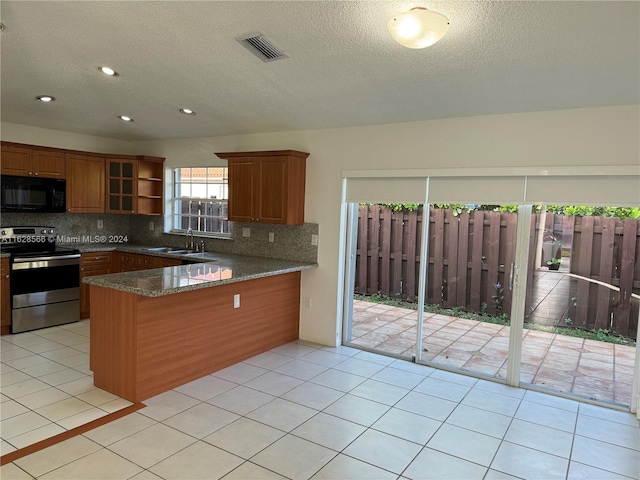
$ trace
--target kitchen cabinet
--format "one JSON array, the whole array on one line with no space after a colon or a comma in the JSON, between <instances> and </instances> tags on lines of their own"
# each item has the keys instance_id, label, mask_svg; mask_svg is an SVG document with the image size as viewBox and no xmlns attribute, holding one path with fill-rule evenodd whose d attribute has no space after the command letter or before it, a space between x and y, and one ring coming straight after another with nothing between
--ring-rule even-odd
<instances>
[{"instance_id":1,"label":"kitchen cabinet","mask_svg":"<svg viewBox=\"0 0 640 480\"><path fill-rule=\"evenodd\" d=\"M116 271L121 272L129 272L148 269L182 265L183 262L179 259L140 254L125 252L117 252L118 257Z\"/></svg>"},{"instance_id":2,"label":"kitchen cabinet","mask_svg":"<svg viewBox=\"0 0 640 480\"><path fill-rule=\"evenodd\" d=\"M163 166L164 158L145 156L138 156L137 191L137 205L136 210L138 214L151 215L159 215L163 214L164 164Z\"/></svg>"},{"instance_id":3,"label":"kitchen cabinet","mask_svg":"<svg viewBox=\"0 0 640 480\"><path fill-rule=\"evenodd\" d=\"M81 254L80 263L80 318L88 318L90 311L90 290L89 285L83 283L83 279L89 276L113 273L112 260L112 252L92 252Z\"/></svg>"},{"instance_id":4,"label":"kitchen cabinet","mask_svg":"<svg viewBox=\"0 0 640 480\"><path fill-rule=\"evenodd\" d=\"M229 180L228 219L232 221L295 225L304 223L304 211L306 160L308 153L291 150L247 152L227 152L215 153L219 157L228 160Z\"/></svg>"},{"instance_id":5,"label":"kitchen cabinet","mask_svg":"<svg viewBox=\"0 0 640 480\"><path fill-rule=\"evenodd\" d=\"M130 253L122 252L117 252L117 263L115 271L120 272L130 272L136 270L137 256L138 255Z\"/></svg>"},{"instance_id":6,"label":"kitchen cabinet","mask_svg":"<svg viewBox=\"0 0 640 480\"><path fill-rule=\"evenodd\" d=\"M53 150L39 150L26 147L2 145L2 162L1 173L5 175L28 176L36 176L50 178L65 178L65 162L64 153Z\"/></svg>"},{"instance_id":7,"label":"kitchen cabinet","mask_svg":"<svg viewBox=\"0 0 640 480\"><path fill-rule=\"evenodd\" d=\"M106 213L132 214L136 212L137 178L137 171L138 165L137 160L124 158L108 158L106 161L106 188L107 192L106 205Z\"/></svg>"},{"instance_id":8,"label":"kitchen cabinet","mask_svg":"<svg viewBox=\"0 0 640 480\"><path fill-rule=\"evenodd\" d=\"M140 270L166 267L182 265L182 261L181 260L163 257L152 256L148 255L136 255L136 270Z\"/></svg>"},{"instance_id":9,"label":"kitchen cabinet","mask_svg":"<svg viewBox=\"0 0 640 480\"><path fill-rule=\"evenodd\" d=\"M105 159L101 157L97 157L85 155L66 154L67 192L67 196L66 200L68 212L83 213L105 213Z\"/></svg>"},{"instance_id":10,"label":"kitchen cabinet","mask_svg":"<svg viewBox=\"0 0 640 480\"><path fill-rule=\"evenodd\" d=\"M10 266L8 258L1 258L0 263L0 335L10 334L11 320L11 307L10 284Z\"/></svg>"},{"instance_id":11,"label":"kitchen cabinet","mask_svg":"<svg viewBox=\"0 0 640 480\"><path fill-rule=\"evenodd\" d=\"M67 211L74 213L105 213L162 215L164 203L164 158L144 155L120 155L95 153L2 142L0 171L2 175L33 176L67 179Z\"/></svg>"}]
</instances>

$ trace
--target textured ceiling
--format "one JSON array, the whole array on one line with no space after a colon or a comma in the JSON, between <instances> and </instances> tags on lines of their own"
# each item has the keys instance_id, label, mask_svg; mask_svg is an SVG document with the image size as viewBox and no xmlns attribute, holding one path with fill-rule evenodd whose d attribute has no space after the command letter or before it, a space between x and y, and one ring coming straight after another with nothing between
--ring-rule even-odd
<instances>
[{"instance_id":1,"label":"textured ceiling","mask_svg":"<svg viewBox=\"0 0 640 480\"><path fill-rule=\"evenodd\" d=\"M129 140L190 137L366 125L490 114L632 104L640 104L640 1L585 1L444 1L438 2L362 1L1 1L0 18L7 28L0 35L2 121ZM409 50L393 42L385 28L390 17L418 5L447 14L452 26L441 42L424 50ZM236 37L260 31L288 54L288 59L264 63L237 42ZM111 66L121 75L110 79L97 71L99 65ZM33 99L40 94L54 95L58 101L45 105ZM180 107L192 108L198 115L189 118L177 112ZM127 125L116 117L124 113L136 121Z\"/></svg>"}]
</instances>

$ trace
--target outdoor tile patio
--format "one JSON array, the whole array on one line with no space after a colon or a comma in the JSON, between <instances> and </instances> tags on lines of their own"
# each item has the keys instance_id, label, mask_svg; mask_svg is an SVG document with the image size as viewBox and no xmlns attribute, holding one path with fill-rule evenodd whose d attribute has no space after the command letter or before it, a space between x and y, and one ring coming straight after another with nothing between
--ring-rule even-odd
<instances>
[{"instance_id":1,"label":"outdoor tile patio","mask_svg":"<svg viewBox=\"0 0 640 480\"><path fill-rule=\"evenodd\" d=\"M635 347L608 343L533 330L525 329L523 337L521 372L521 381L579 396L622 405L630 405ZM449 367L492 376L505 377L510 327L425 312L422 360ZM354 300L351 344L409 357L415 355L417 324L417 311L358 300Z\"/></svg>"}]
</instances>

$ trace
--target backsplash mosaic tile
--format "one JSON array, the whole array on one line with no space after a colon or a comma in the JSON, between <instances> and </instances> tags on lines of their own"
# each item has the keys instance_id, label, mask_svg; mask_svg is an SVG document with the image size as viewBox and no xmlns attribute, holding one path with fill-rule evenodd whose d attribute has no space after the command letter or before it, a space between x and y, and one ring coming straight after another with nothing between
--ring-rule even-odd
<instances>
[{"instance_id":1,"label":"backsplash mosaic tile","mask_svg":"<svg viewBox=\"0 0 640 480\"><path fill-rule=\"evenodd\" d=\"M291 226L233 222L233 239L217 239L201 237L195 237L195 242L199 244L204 238L206 250L224 253L265 257L314 263L317 262L318 247L311 244L312 235L319 235L319 225L313 223ZM169 234L163 233L163 216L141 216L131 216L131 238L132 243L178 247L184 247L188 240L185 235ZM243 228L250 228L250 237L243 237ZM154 231L149 231L149 221L154 221ZM269 242L269 233L274 233L274 242Z\"/></svg>"},{"instance_id":2,"label":"backsplash mosaic tile","mask_svg":"<svg viewBox=\"0 0 640 480\"><path fill-rule=\"evenodd\" d=\"M130 219L127 215L104 214L37 213L1 213L0 218L1 226L49 226L56 227L57 236L71 239L87 237L95 238L97 236L125 236L130 234ZM102 228L98 228L98 221L102 221ZM67 242L58 242L62 245Z\"/></svg>"},{"instance_id":3,"label":"backsplash mosaic tile","mask_svg":"<svg viewBox=\"0 0 640 480\"><path fill-rule=\"evenodd\" d=\"M164 216L103 214L78 214L62 213L58 214L18 213L1 213L0 218L0 226L51 226L56 227L60 245L72 242L81 244L83 239L100 237L127 237L128 244L184 247L187 240L186 235L168 234L163 233L164 225ZM233 239L218 239L195 237L195 241L198 245L204 238L206 251L291 260L313 263L317 263L318 247L311 244L312 235L319 235L319 224L308 223L298 226L273 225L233 222ZM242 234L245 228L250 229L250 236L244 238ZM269 242L269 233L274 235L274 242ZM149 230L150 222L154 223L154 231ZM102 228L98 229L98 221L102 221ZM111 242L110 247L118 245Z\"/></svg>"}]
</instances>

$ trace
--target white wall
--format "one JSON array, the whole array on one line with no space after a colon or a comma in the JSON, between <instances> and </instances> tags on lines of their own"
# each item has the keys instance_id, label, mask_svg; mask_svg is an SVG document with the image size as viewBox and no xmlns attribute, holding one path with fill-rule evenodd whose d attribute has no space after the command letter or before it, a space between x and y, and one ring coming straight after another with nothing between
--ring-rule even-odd
<instances>
[{"instance_id":1,"label":"white wall","mask_svg":"<svg viewBox=\"0 0 640 480\"><path fill-rule=\"evenodd\" d=\"M456 167L463 169L468 167L630 165L640 165L640 106L627 106L473 117L377 126L174 140L127 142L105 138L6 123L1 123L0 138L6 141L98 152L158 155L167 158L165 166L211 166L222 163L212 152L293 149L311 152L307 162L306 202L305 215L306 221L320 224L319 268L303 272L301 296L313 298L311 310L301 307L301 338L329 345L338 342L337 305L340 198L342 170L433 168Z\"/></svg>"},{"instance_id":2,"label":"white wall","mask_svg":"<svg viewBox=\"0 0 640 480\"><path fill-rule=\"evenodd\" d=\"M166 166L216 165L212 152L293 149L310 152L307 169L305 220L320 224L319 268L302 272L301 298L312 297L312 309L301 308L300 338L330 345L338 343L340 327L337 322L338 271L339 267L341 175L342 170L433 168L452 167L496 167L620 165L640 165L640 105L486 116L376 126L190 139L132 143L132 153L156 155L167 157Z\"/></svg>"},{"instance_id":3,"label":"white wall","mask_svg":"<svg viewBox=\"0 0 640 480\"><path fill-rule=\"evenodd\" d=\"M4 141L51 147L101 153L129 154L131 149L131 143L127 141L116 140L109 138L41 128L5 122L0 123L0 138Z\"/></svg>"}]
</instances>

